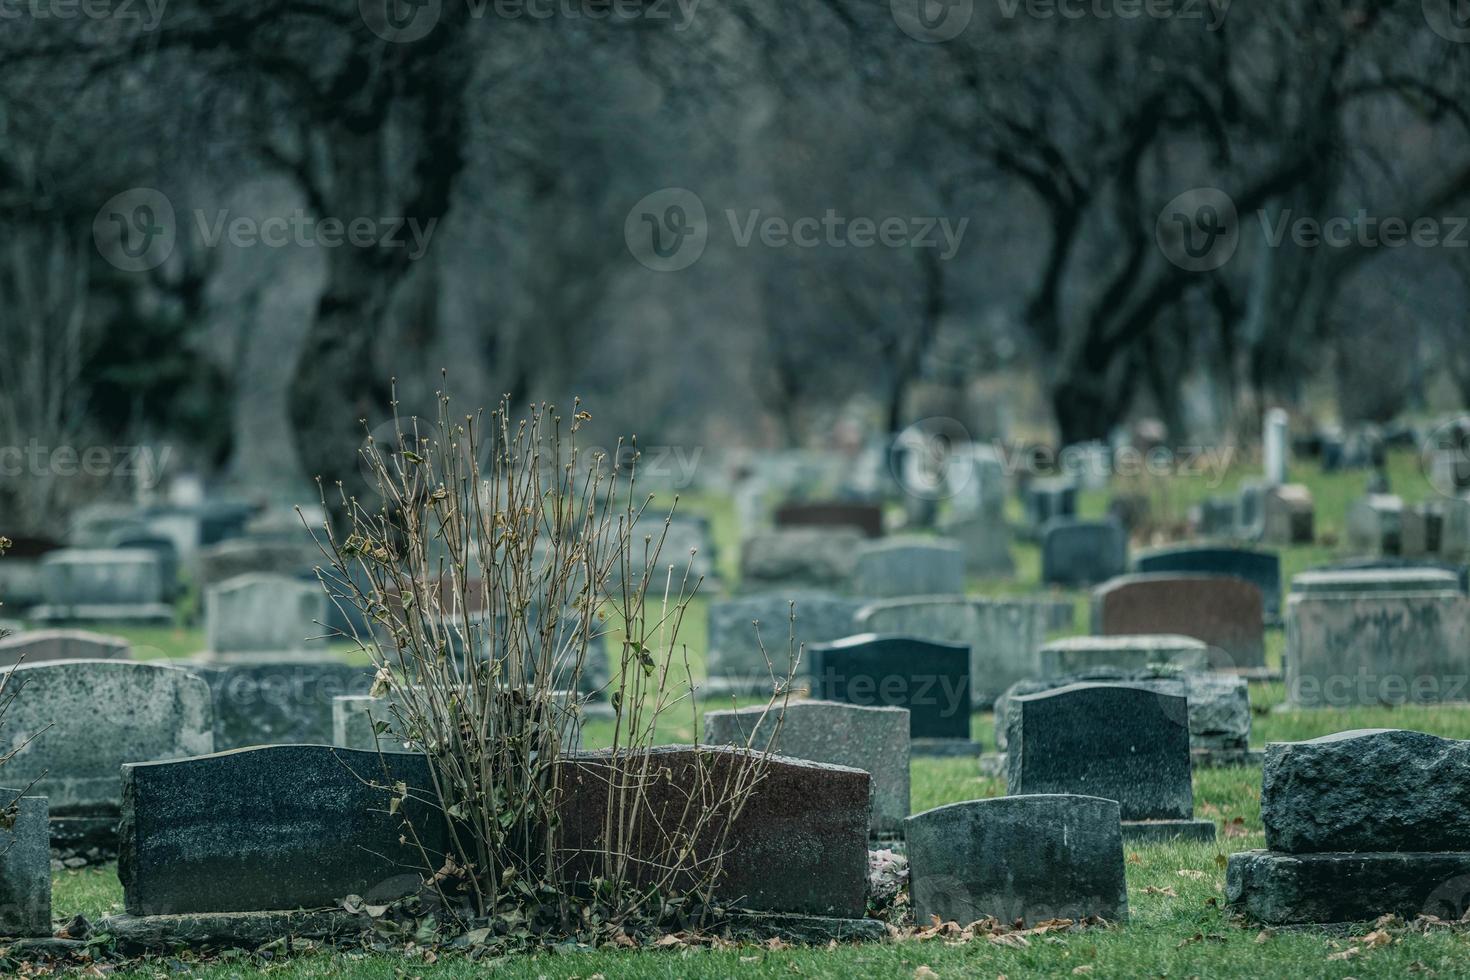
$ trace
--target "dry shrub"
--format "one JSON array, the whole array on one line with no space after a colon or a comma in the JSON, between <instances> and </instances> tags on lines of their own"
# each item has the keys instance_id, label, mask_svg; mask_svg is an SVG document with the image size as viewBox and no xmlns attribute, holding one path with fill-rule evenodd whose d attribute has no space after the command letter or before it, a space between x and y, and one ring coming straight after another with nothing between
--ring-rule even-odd
<instances>
[{"instance_id":1,"label":"dry shrub","mask_svg":"<svg viewBox=\"0 0 1470 980\"><path fill-rule=\"evenodd\" d=\"M651 748L674 714L699 731L692 672L679 632L699 582L690 578L689 558L661 554L668 521L644 517L652 497L636 502L636 461L626 477L602 458L583 458L576 436L590 416L578 406L569 421L544 404L515 419L505 401L494 412L455 417L443 393L433 420L396 417L392 439L367 441L362 456L376 500L339 498L339 520L320 529L319 540L332 565L322 576L335 601L360 613L371 627L352 636L378 667L375 692L387 696L387 718L374 723L383 740L423 752L432 766L434 804L446 821L452 852L431 880L442 896L477 918L509 917L538 930L576 931L596 922L617 928L633 919L708 906L729 845L726 832L766 770L768 753L750 745L735 766L698 766L679 784L688 801L675 813L648 805L650 789L668 789ZM607 813L596 851L563 847L558 805L566 759L575 751L583 708L593 697L607 700L613 719L611 744L597 759L607 784ZM784 698L792 677L772 674L771 710ZM589 655L602 643L609 651L605 677Z\"/></svg>"}]
</instances>

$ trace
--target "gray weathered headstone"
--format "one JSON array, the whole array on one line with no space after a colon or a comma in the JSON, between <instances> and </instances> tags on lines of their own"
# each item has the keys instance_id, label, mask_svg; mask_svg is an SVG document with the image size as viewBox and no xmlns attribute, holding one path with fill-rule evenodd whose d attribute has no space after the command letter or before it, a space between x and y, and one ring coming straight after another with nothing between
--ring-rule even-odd
<instances>
[{"instance_id":1,"label":"gray weathered headstone","mask_svg":"<svg viewBox=\"0 0 1470 980\"><path fill-rule=\"evenodd\" d=\"M1033 678L1045 680L1066 676L1099 667L1112 667L1130 671L1142 670L1149 667L1166 666L1181 670L1204 670L1210 667L1209 650L1206 644L1192 637L1162 634L1157 635L1083 636L1066 637L1048 642L1038 650Z\"/></svg>"},{"instance_id":2,"label":"gray weathered headstone","mask_svg":"<svg viewBox=\"0 0 1470 980\"><path fill-rule=\"evenodd\" d=\"M1397 495L1385 494L1370 494L1353 503L1349 508L1346 519L1346 536L1349 547L1356 553L1376 555L1380 554L1395 555L1402 553L1404 522L1406 512L1403 499Z\"/></svg>"},{"instance_id":3,"label":"gray weathered headstone","mask_svg":"<svg viewBox=\"0 0 1470 980\"><path fill-rule=\"evenodd\" d=\"M925 924L934 916L964 925L991 916L1008 925L1020 919L1027 926L1058 918L1080 920L1094 915L1119 924L1128 920L1128 904L1118 802L1089 796L1049 794L1001 797L950 804L911 817L904 822L915 920Z\"/></svg>"},{"instance_id":4,"label":"gray weathered headstone","mask_svg":"<svg viewBox=\"0 0 1470 980\"><path fill-rule=\"evenodd\" d=\"M69 549L50 551L41 560L45 604L33 610L31 616L34 620L52 622L81 621L172 621L172 609L163 603L164 585L160 563L154 552L143 549Z\"/></svg>"},{"instance_id":5,"label":"gray weathered headstone","mask_svg":"<svg viewBox=\"0 0 1470 980\"><path fill-rule=\"evenodd\" d=\"M306 649L308 637L324 635L328 612L328 596L320 584L265 573L254 573L236 577L207 587L205 594L205 624L208 651L219 653L256 652L282 652Z\"/></svg>"},{"instance_id":6,"label":"gray weathered headstone","mask_svg":"<svg viewBox=\"0 0 1470 980\"><path fill-rule=\"evenodd\" d=\"M1093 667L1051 679L1018 682L995 702L995 727L997 748L1006 750L1011 701L1018 697L1083 683L1122 683L1187 696L1191 749L1197 757L1242 759L1248 747L1251 728L1251 714L1247 681L1241 677L1198 672L1175 673L1166 669L1125 670L1115 667Z\"/></svg>"},{"instance_id":7,"label":"gray weathered headstone","mask_svg":"<svg viewBox=\"0 0 1470 980\"><path fill-rule=\"evenodd\" d=\"M1138 686L1086 683L1013 699L1010 704L1007 765L1008 794L1075 793L1119 801L1126 839L1214 839L1214 823L1193 820L1190 746L1186 697Z\"/></svg>"},{"instance_id":8,"label":"gray weathered headstone","mask_svg":"<svg viewBox=\"0 0 1470 980\"><path fill-rule=\"evenodd\" d=\"M11 680L16 696L0 729L0 753L18 750L3 769L6 782L31 787L30 792L48 797L51 817L117 814L121 796L119 767L124 763L179 758L213 751L212 710L208 687L197 677L181 667L123 661L78 660L20 665L12 669Z\"/></svg>"},{"instance_id":9,"label":"gray weathered headstone","mask_svg":"<svg viewBox=\"0 0 1470 980\"><path fill-rule=\"evenodd\" d=\"M1470 699L1470 599L1456 589L1436 592L1312 592L1293 595L1288 599L1285 668L1288 701L1306 707L1450 702Z\"/></svg>"},{"instance_id":10,"label":"gray weathered headstone","mask_svg":"<svg viewBox=\"0 0 1470 980\"><path fill-rule=\"evenodd\" d=\"M858 552L864 539L861 532L848 528L819 529L797 528L756 533L744 542L741 555L741 590L747 592L797 589L846 591L850 586Z\"/></svg>"},{"instance_id":11,"label":"gray weathered headstone","mask_svg":"<svg viewBox=\"0 0 1470 980\"><path fill-rule=\"evenodd\" d=\"M708 675L735 690L771 690L773 668L776 681L784 677L791 665L793 653L802 647L834 640L854 634L853 617L861 605L859 600L829 593L811 592L780 592L736 597L728 600L712 600L708 606ZM794 604L795 625L791 620Z\"/></svg>"},{"instance_id":12,"label":"gray weathered headstone","mask_svg":"<svg viewBox=\"0 0 1470 980\"><path fill-rule=\"evenodd\" d=\"M309 743L327 744L333 740L333 701L337 696L368 693L375 673L371 666L351 664L326 656L315 657L298 654L281 656L244 654L224 657L198 658L187 662L188 667L209 684L214 706L214 747L220 751L258 745Z\"/></svg>"},{"instance_id":13,"label":"gray weathered headstone","mask_svg":"<svg viewBox=\"0 0 1470 980\"><path fill-rule=\"evenodd\" d=\"M1271 849L1291 853L1334 851L1470 851L1470 741L1446 739L1413 730L1351 730L1307 741L1269 743L1263 773L1261 804L1267 844Z\"/></svg>"},{"instance_id":14,"label":"gray weathered headstone","mask_svg":"<svg viewBox=\"0 0 1470 980\"><path fill-rule=\"evenodd\" d=\"M1262 817L1269 849L1231 854L1227 866L1226 899L1253 918L1271 924L1363 921L1391 913L1410 919L1422 914L1459 922L1470 909L1470 828L1464 819L1470 799L1470 741L1449 740L1418 732L1382 729L1349 731L1307 741L1268 744L1261 795Z\"/></svg>"},{"instance_id":15,"label":"gray weathered headstone","mask_svg":"<svg viewBox=\"0 0 1470 980\"><path fill-rule=\"evenodd\" d=\"M900 708L860 706L827 701L793 701L769 710L762 706L733 710L706 711L704 718L706 744L743 746L780 755L865 770L872 776L872 832L877 833L897 832L910 811L910 744L908 711Z\"/></svg>"},{"instance_id":16,"label":"gray weathered headstone","mask_svg":"<svg viewBox=\"0 0 1470 980\"><path fill-rule=\"evenodd\" d=\"M421 754L360 752L321 745L282 745L244 749L171 762L132 764L122 767L123 799L118 870L127 911L136 915L332 907L351 894L382 904L416 890L423 879L443 864L445 824L423 800L436 799L426 760ZM411 791L403 811L389 814L394 783L402 781ZM405 817L413 822L428 854L402 841Z\"/></svg>"},{"instance_id":17,"label":"gray weathered headstone","mask_svg":"<svg viewBox=\"0 0 1470 980\"><path fill-rule=\"evenodd\" d=\"M1303 572L1292 577L1290 589L1292 595L1339 593L1386 593L1460 591L1459 578L1450 571L1433 568L1405 568L1324 570Z\"/></svg>"},{"instance_id":18,"label":"gray weathered headstone","mask_svg":"<svg viewBox=\"0 0 1470 980\"><path fill-rule=\"evenodd\" d=\"M859 551L853 578L852 591L861 596L880 598L923 595L959 594L964 589L964 554L957 544L938 539L909 537L887 539L866 544Z\"/></svg>"},{"instance_id":19,"label":"gray weathered headstone","mask_svg":"<svg viewBox=\"0 0 1470 980\"><path fill-rule=\"evenodd\" d=\"M328 563L319 546L310 540L296 540L288 541L269 538L232 538L201 548L199 554L199 583L203 588L244 574L257 573L279 574L289 577L301 577L314 568Z\"/></svg>"},{"instance_id":20,"label":"gray weathered headstone","mask_svg":"<svg viewBox=\"0 0 1470 980\"><path fill-rule=\"evenodd\" d=\"M44 797L26 796L18 800L18 810L14 824L8 829L0 828L0 937L49 937L52 933L51 855L47 801ZM15 790L0 789L0 806L9 804L15 797Z\"/></svg>"},{"instance_id":21,"label":"gray weathered headstone","mask_svg":"<svg viewBox=\"0 0 1470 980\"><path fill-rule=\"evenodd\" d=\"M0 637L0 667L12 666L18 663L37 663L45 661L87 659L131 659L130 643L124 638L79 630L57 629L40 629Z\"/></svg>"},{"instance_id":22,"label":"gray weathered headstone","mask_svg":"<svg viewBox=\"0 0 1470 980\"><path fill-rule=\"evenodd\" d=\"M961 547L964 558L965 570L972 574L989 577L1010 577L1015 571L1014 561L1010 551L1012 531L1002 515L976 514L952 516L941 525L941 532Z\"/></svg>"},{"instance_id":23,"label":"gray weathered headstone","mask_svg":"<svg viewBox=\"0 0 1470 980\"><path fill-rule=\"evenodd\" d=\"M1088 585L1102 582L1122 573L1127 566L1127 540L1123 529L1116 522L1055 519L1041 528L1042 582L1071 586Z\"/></svg>"}]
</instances>

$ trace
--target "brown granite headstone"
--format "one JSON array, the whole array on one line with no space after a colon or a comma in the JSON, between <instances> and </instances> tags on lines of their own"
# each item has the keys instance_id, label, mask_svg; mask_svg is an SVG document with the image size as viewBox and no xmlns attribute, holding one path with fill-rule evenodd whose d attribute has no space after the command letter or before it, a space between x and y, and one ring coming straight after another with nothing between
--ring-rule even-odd
<instances>
[{"instance_id":1,"label":"brown granite headstone","mask_svg":"<svg viewBox=\"0 0 1470 980\"><path fill-rule=\"evenodd\" d=\"M1093 633L1100 635L1176 634L1193 637L1223 652L1230 660L1225 664L1215 663L1217 667L1256 667L1264 665L1263 594L1257 585L1233 576L1147 573L1117 577L1094 590L1092 605Z\"/></svg>"},{"instance_id":2,"label":"brown granite headstone","mask_svg":"<svg viewBox=\"0 0 1470 980\"><path fill-rule=\"evenodd\" d=\"M778 527L852 527L861 530L867 538L880 537L883 533L882 510L878 505L832 501L828 502L795 502L783 504L776 509L774 523Z\"/></svg>"}]
</instances>

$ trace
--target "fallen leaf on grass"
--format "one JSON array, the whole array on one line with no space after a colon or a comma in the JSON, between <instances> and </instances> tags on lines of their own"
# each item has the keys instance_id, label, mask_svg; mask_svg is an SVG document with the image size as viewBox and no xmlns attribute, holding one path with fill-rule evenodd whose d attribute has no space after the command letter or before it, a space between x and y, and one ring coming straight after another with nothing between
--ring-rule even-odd
<instances>
[{"instance_id":1,"label":"fallen leaf on grass","mask_svg":"<svg viewBox=\"0 0 1470 980\"><path fill-rule=\"evenodd\" d=\"M1136 852L1128 855L1127 862L1133 864L1142 864L1142 857Z\"/></svg>"},{"instance_id":2,"label":"fallen leaf on grass","mask_svg":"<svg viewBox=\"0 0 1470 980\"><path fill-rule=\"evenodd\" d=\"M939 976L932 968L927 965L921 965L915 969L913 976L917 980L928 980Z\"/></svg>"},{"instance_id":3,"label":"fallen leaf on grass","mask_svg":"<svg viewBox=\"0 0 1470 980\"><path fill-rule=\"evenodd\" d=\"M1206 872L1194 869L1179 869L1177 872L1178 876L1195 880L1203 880L1206 876Z\"/></svg>"},{"instance_id":4,"label":"fallen leaf on grass","mask_svg":"<svg viewBox=\"0 0 1470 980\"><path fill-rule=\"evenodd\" d=\"M1204 938L1203 933L1197 933L1181 941L1176 945L1176 949L1202 942Z\"/></svg>"},{"instance_id":5,"label":"fallen leaf on grass","mask_svg":"<svg viewBox=\"0 0 1470 980\"><path fill-rule=\"evenodd\" d=\"M1341 961L1348 960L1355 957L1361 953L1361 949L1356 946L1351 946L1346 949L1335 953L1329 954L1326 958L1330 961Z\"/></svg>"},{"instance_id":6,"label":"fallen leaf on grass","mask_svg":"<svg viewBox=\"0 0 1470 980\"><path fill-rule=\"evenodd\" d=\"M766 949L773 951L778 951L792 948L790 945L778 937L772 937L763 944Z\"/></svg>"},{"instance_id":7,"label":"fallen leaf on grass","mask_svg":"<svg viewBox=\"0 0 1470 980\"><path fill-rule=\"evenodd\" d=\"M685 945L684 940L677 935L669 933L661 936L652 944L657 948L665 948Z\"/></svg>"},{"instance_id":8,"label":"fallen leaf on grass","mask_svg":"<svg viewBox=\"0 0 1470 980\"><path fill-rule=\"evenodd\" d=\"M1247 836L1249 832L1245 825L1242 817L1237 817L1223 824L1223 830L1224 836L1228 838Z\"/></svg>"},{"instance_id":9,"label":"fallen leaf on grass","mask_svg":"<svg viewBox=\"0 0 1470 980\"><path fill-rule=\"evenodd\" d=\"M1081 965L1076 967L1071 971L1073 975L1085 975L1090 974L1093 970L1093 965Z\"/></svg>"},{"instance_id":10,"label":"fallen leaf on grass","mask_svg":"<svg viewBox=\"0 0 1470 980\"><path fill-rule=\"evenodd\" d=\"M1378 929L1364 936L1358 941L1369 947L1373 947L1391 944L1394 938L1386 931L1382 929Z\"/></svg>"},{"instance_id":11,"label":"fallen leaf on grass","mask_svg":"<svg viewBox=\"0 0 1470 980\"><path fill-rule=\"evenodd\" d=\"M1218 869L1226 869L1228 865L1228 857L1222 853L1216 855L1215 862Z\"/></svg>"},{"instance_id":12,"label":"fallen leaf on grass","mask_svg":"<svg viewBox=\"0 0 1470 980\"><path fill-rule=\"evenodd\" d=\"M987 937L989 942L996 945L1019 949L1024 949L1029 947L1030 943L1025 937L1014 933L997 935L991 935Z\"/></svg>"},{"instance_id":13,"label":"fallen leaf on grass","mask_svg":"<svg viewBox=\"0 0 1470 980\"><path fill-rule=\"evenodd\" d=\"M1254 942L1257 944L1262 944L1273 938L1274 934L1271 930L1261 930L1255 938Z\"/></svg>"},{"instance_id":14,"label":"fallen leaf on grass","mask_svg":"<svg viewBox=\"0 0 1470 980\"><path fill-rule=\"evenodd\" d=\"M1172 898L1178 898L1177 892L1170 886L1161 887L1151 886L1146 886L1143 890L1143 894L1148 895L1159 895Z\"/></svg>"}]
</instances>

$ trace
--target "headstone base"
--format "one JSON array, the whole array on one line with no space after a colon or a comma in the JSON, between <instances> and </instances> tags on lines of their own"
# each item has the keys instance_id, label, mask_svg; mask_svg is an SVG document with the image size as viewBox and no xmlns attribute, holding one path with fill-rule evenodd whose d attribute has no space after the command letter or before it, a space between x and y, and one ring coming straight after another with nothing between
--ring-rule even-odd
<instances>
[{"instance_id":1,"label":"headstone base","mask_svg":"<svg viewBox=\"0 0 1470 980\"><path fill-rule=\"evenodd\" d=\"M213 950L234 948L253 949L285 937L306 940L334 940L371 932L374 920L363 914L333 909L136 916L124 913L103 919L97 929L112 936L120 949L131 953L180 949ZM879 920L732 911L707 924L706 931L733 939L763 941L775 938L794 944L824 945L830 942L880 941L887 937L887 926Z\"/></svg>"},{"instance_id":2,"label":"headstone base","mask_svg":"<svg viewBox=\"0 0 1470 980\"><path fill-rule=\"evenodd\" d=\"M1387 912L1409 919L1422 913L1459 921L1470 895L1470 852L1331 852L1294 855L1264 850L1253 850L1229 855L1226 878L1227 900L1255 920L1270 925L1369 921Z\"/></svg>"},{"instance_id":3,"label":"headstone base","mask_svg":"<svg viewBox=\"0 0 1470 980\"><path fill-rule=\"evenodd\" d=\"M1128 843L1155 843L1177 841L1209 843L1216 839L1216 826L1211 820L1152 820L1148 821L1122 821L1122 839Z\"/></svg>"},{"instance_id":4,"label":"headstone base","mask_svg":"<svg viewBox=\"0 0 1470 980\"><path fill-rule=\"evenodd\" d=\"M981 755L982 746L977 742L966 739L928 738L916 738L911 741L910 751L912 756L955 758L974 758Z\"/></svg>"},{"instance_id":5,"label":"headstone base","mask_svg":"<svg viewBox=\"0 0 1470 980\"><path fill-rule=\"evenodd\" d=\"M135 604L81 605L68 606L44 605L35 607L30 614L31 620L38 623L118 623L141 624L172 624L175 620L173 607L160 603Z\"/></svg>"}]
</instances>

